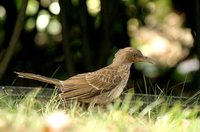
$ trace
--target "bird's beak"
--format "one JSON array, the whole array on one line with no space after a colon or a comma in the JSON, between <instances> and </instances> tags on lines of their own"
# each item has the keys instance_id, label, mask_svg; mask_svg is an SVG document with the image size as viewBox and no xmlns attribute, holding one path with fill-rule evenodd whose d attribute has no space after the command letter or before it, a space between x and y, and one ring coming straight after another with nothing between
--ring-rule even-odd
<instances>
[{"instance_id":1,"label":"bird's beak","mask_svg":"<svg viewBox=\"0 0 200 132\"><path fill-rule=\"evenodd\" d=\"M137 62L147 62L153 64L155 64L155 61L152 59L148 57L144 56L141 57L136 59Z\"/></svg>"}]
</instances>

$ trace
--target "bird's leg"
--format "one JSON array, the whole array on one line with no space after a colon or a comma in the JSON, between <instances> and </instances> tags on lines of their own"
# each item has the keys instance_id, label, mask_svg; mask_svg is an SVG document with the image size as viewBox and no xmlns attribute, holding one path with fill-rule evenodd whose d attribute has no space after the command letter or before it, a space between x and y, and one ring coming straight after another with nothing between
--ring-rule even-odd
<instances>
[{"instance_id":1,"label":"bird's leg","mask_svg":"<svg viewBox=\"0 0 200 132\"><path fill-rule=\"evenodd\" d=\"M91 111L94 107L95 103L96 105L97 99L95 97L89 104L88 110Z\"/></svg>"}]
</instances>

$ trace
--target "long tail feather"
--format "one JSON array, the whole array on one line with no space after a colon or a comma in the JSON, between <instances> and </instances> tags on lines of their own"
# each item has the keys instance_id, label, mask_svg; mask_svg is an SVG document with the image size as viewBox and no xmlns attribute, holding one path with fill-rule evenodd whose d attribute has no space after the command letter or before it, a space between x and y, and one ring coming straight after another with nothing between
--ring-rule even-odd
<instances>
[{"instance_id":1,"label":"long tail feather","mask_svg":"<svg viewBox=\"0 0 200 132\"><path fill-rule=\"evenodd\" d=\"M47 77L35 74L29 73L16 72L14 73L18 74L18 76L22 78L31 79L43 82L56 85L57 86L61 85L61 82L57 79Z\"/></svg>"}]
</instances>

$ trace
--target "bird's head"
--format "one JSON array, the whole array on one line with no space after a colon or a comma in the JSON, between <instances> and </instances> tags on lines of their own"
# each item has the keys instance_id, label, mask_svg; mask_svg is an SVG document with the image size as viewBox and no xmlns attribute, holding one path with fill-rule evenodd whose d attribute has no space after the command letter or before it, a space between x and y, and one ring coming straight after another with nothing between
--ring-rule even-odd
<instances>
[{"instance_id":1,"label":"bird's head","mask_svg":"<svg viewBox=\"0 0 200 132\"><path fill-rule=\"evenodd\" d=\"M113 62L117 61L121 61L123 63L128 63L143 62L154 63L154 61L150 58L147 57L143 55L141 51L138 50L131 47L127 47L119 50L118 51L115 55L115 60L114 58Z\"/></svg>"}]
</instances>

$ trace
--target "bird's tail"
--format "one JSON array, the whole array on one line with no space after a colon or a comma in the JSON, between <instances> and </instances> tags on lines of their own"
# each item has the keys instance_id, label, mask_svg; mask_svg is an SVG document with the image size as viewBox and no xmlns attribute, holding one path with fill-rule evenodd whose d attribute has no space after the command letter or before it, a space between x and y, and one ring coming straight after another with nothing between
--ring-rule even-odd
<instances>
[{"instance_id":1,"label":"bird's tail","mask_svg":"<svg viewBox=\"0 0 200 132\"><path fill-rule=\"evenodd\" d=\"M35 74L29 73L16 72L14 73L18 74L19 77L29 79L35 80L47 83L56 85L57 86L61 85L61 81L57 79L47 77Z\"/></svg>"}]
</instances>

